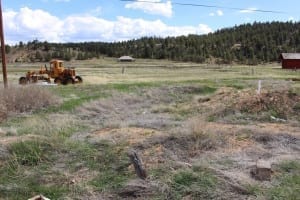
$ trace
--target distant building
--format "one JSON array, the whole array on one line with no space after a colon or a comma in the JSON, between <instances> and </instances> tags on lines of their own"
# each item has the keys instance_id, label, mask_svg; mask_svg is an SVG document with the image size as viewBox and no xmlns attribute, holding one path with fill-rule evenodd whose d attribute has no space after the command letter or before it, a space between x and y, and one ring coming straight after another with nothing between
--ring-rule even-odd
<instances>
[{"instance_id":1,"label":"distant building","mask_svg":"<svg viewBox=\"0 0 300 200\"><path fill-rule=\"evenodd\" d=\"M132 62L136 60L130 56L123 56L119 58L118 57L118 61L123 62Z\"/></svg>"},{"instance_id":2,"label":"distant building","mask_svg":"<svg viewBox=\"0 0 300 200\"><path fill-rule=\"evenodd\" d=\"M280 56L280 60L282 64L282 69L300 69L300 53L281 53Z\"/></svg>"}]
</instances>

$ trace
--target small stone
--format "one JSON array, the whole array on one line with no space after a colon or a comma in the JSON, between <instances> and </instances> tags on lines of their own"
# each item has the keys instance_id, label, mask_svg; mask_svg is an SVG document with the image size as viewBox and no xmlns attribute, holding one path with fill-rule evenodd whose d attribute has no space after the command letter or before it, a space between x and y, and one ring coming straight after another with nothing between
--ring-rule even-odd
<instances>
[{"instance_id":1,"label":"small stone","mask_svg":"<svg viewBox=\"0 0 300 200\"><path fill-rule=\"evenodd\" d=\"M271 168L271 164L270 162L259 159L253 169L251 169L251 172L250 172L253 178L260 181L270 181L271 179L272 172Z\"/></svg>"}]
</instances>

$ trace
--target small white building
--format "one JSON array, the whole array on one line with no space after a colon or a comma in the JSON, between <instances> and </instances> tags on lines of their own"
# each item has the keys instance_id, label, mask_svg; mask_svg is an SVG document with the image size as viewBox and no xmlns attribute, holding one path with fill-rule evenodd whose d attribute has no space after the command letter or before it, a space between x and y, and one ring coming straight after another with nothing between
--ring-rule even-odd
<instances>
[{"instance_id":1,"label":"small white building","mask_svg":"<svg viewBox=\"0 0 300 200\"><path fill-rule=\"evenodd\" d=\"M119 58L118 57L118 61L123 62L132 62L136 60L130 56L123 56Z\"/></svg>"}]
</instances>

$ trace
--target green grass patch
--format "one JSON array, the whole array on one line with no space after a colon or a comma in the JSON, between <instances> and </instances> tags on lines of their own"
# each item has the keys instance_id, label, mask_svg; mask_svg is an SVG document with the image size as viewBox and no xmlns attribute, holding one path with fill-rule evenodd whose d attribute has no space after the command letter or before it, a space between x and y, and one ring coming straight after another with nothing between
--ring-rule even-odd
<instances>
[{"instance_id":1,"label":"green grass patch","mask_svg":"<svg viewBox=\"0 0 300 200\"><path fill-rule=\"evenodd\" d=\"M10 156L3 164L0 168L0 199L27 199L39 194L42 194L51 199L58 199L68 193L69 187L63 183L67 183L67 178L62 174L51 170L51 168L60 155L61 150L63 145L60 145L57 141L40 139L38 140L30 140L13 143L9 147Z\"/></svg>"},{"instance_id":2,"label":"green grass patch","mask_svg":"<svg viewBox=\"0 0 300 200\"><path fill-rule=\"evenodd\" d=\"M69 142L66 142L65 148L64 150L66 154L68 154L68 165L70 169L75 171L78 164L84 165L90 169L94 170L98 170L102 164L99 160L99 152L97 148L93 145L88 143L77 141L68 141Z\"/></svg>"},{"instance_id":3,"label":"green grass patch","mask_svg":"<svg viewBox=\"0 0 300 200\"><path fill-rule=\"evenodd\" d=\"M51 89L55 94L63 98L63 103L59 105L49 107L45 112L50 113L56 112L71 111L77 107L81 105L86 102L100 98L104 98L108 96L109 96L108 89L107 91L107 86L101 85L72 85L70 86L59 86Z\"/></svg>"},{"instance_id":4,"label":"green grass patch","mask_svg":"<svg viewBox=\"0 0 300 200\"><path fill-rule=\"evenodd\" d=\"M216 188L217 184L217 179L210 171L205 168L201 167L194 167L193 170L181 170L175 173L172 179L172 182L171 184L172 192L170 193L174 194L174 199L181 199L186 196L189 195L194 199L213 199L215 196L214 189Z\"/></svg>"},{"instance_id":5,"label":"green grass patch","mask_svg":"<svg viewBox=\"0 0 300 200\"><path fill-rule=\"evenodd\" d=\"M152 109L151 111L154 113L168 113L173 115L175 119L179 121L185 119L186 119L191 116L193 116L201 111L201 107L200 109L194 102L195 96L200 95L207 95L215 92L216 88L203 85L193 85L189 84L191 85L186 85L180 86L176 85L172 88L171 86L170 92L167 94L165 94L172 102L173 103L155 105Z\"/></svg>"},{"instance_id":6,"label":"green grass patch","mask_svg":"<svg viewBox=\"0 0 300 200\"><path fill-rule=\"evenodd\" d=\"M104 84L94 85L80 85L62 86L56 87L51 89L55 94L63 98L63 103L59 105L49 107L45 112L50 113L56 112L71 111L82 104L96 99L109 97L114 91L123 92L127 93L136 91L139 88L150 87L154 87L160 84L154 83L147 83L139 82L137 83L120 83L110 84L102 85Z\"/></svg>"},{"instance_id":7,"label":"green grass patch","mask_svg":"<svg viewBox=\"0 0 300 200\"><path fill-rule=\"evenodd\" d=\"M19 200L28 199L36 195L42 194L47 197L51 199L59 199L69 192L69 187L63 183L67 181L63 174L59 174L52 172L46 175L44 171L41 171L38 169L36 167L34 171L30 171L23 169L18 173L13 176L10 176L10 178L4 182L0 180L0 199L10 199L15 200L13 199ZM40 173L44 173L42 177Z\"/></svg>"},{"instance_id":8,"label":"green grass patch","mask_svg":"<svg viewBox=\"0 0 300 200\"><path fill-rule=\"evenodd\" d=\"M191 89L189 93L191 94L202 95L214 93L217 89L217 88L205 85L195 85L193 89L192 90Z\"/></svg>"},{"instance_id":9,"label":"green grass patch","mask_svg":"<svg viewBox=\"0 0 300 200\"><path fill-rule=\"evenodd\" d=\"M93 186L99 191L103 191L120 188L129 178L133 176L133 172L128 172L128 167L130 163L126 150L123 148L126 146L115 146L106 142L102 142L104 143L97 144L98 154L96 159L98 164L97 169L100 172L98 176L93 179L90 183Z\"/></svg>"},{"instance_id":10,"label":"green grass patch","mask_svg":"<svg viewBox=\"0 0 300 200\"><path fill-rule=\"evenodd\" d=\"M298 161L286 161L278 165L278 169L276 169L276 176L272 178L271 187L267 187L260 185L250 185L246 186L247 190L253 195L257 196L266 197L263 199L272 200L298 200L300 196L300 162Z\"/></svg>"},{"instance_id":11,"label":"green grass patch","mask_svg":"<svg viewBox=\"0 0 300 200\"><path fill-rule=\"evenodd\" d=\"M267 192L268 199L273 200L288 200L286 199L293 200L298 200L300 196L300 189L299 191L300 185L300 177L299 172L298 174L290 175L284 175L280 177L278 177L278 184Z\"/></svg>"},{"instance_id":12,"label":"green grass patch","mask_svg":"<svg viewBox=\"0 0 300 200\"><path fill-rule=\"evenodd\" d=\"M170 171L168 167L164 165L161 165L157 167L149 170L148 173L149 173L149 177L153 177L154 179L164 181L164 180L169 178L170 174L169 173Z\"/></svg>"},{"instance_id":13,"label":"green grass patch","mask_svg":"<svg viewBox=\"0 0 300 200\"><path fill-rule=\"evenodd\" d=\"M29 135L44 136L49 136L53 138L58 137L62 138L66 138L70 137L73 133L84 130L88 130L88 127L84 124L79 122L75 115L69 114L70 113L64 114L61 113L55 114L38 113L40 114L35 114L22 117L11 118L1 125L7 129L12 128L17 131L15 131L14 135L26 135L31 134Z\"/></svg>"},{"instance_id":14,"label":"green grass patch","mask_svg":"<svg viewBox=\"0 0 300 200\"><path fill-rule=\"evenodd\" d=\"M42 162L47 162L52 160L51 156L51 152L55 150L52 144L44 141L33 140L29 140L27 141L23 141L11 144L10 149L9 149L14 158L17 162L18 164L26 166L35 166Z\"/></svg>"},{"instance_id":15,"label":"green grass patch","mask_svg":"<svg viewBox=\"0 0 300 200\"><path fill-rule=\"evenodd\" d=\"M245 89L243 88L249 87L249 81L253 80L252 78L248 79L250 78L226 78L224 79L218 79L215 83L215 87L229 87L234 88L240 90Z\"/></svg>"},{"instance_id":16,"label":"green grass patch","mask_svg":"<svg viewBox=\"0 0 300 200\"><path fill-rule=\"evenodd\" d=\"M108 170L103 171L105 172L100 172L100 174L94 179L89 183L92 185L98 190L102 192L110 190L120 189L129 178L131 177L129 173L125 173L124 171Z\"/></svg>"},{"instance_id":17,"label":"green grass patch","mask_svg":"<svg viewBox=\"0 0 300 200\"><path fill-rule=\"evenodd\" d=\"M299 199L300 195L300 189L299 191L300 185L300 162L298 161L287 161L285 162L284 162L279 165L280 169L279 174L276 178L275 182L275 186L268 191L267 196L272 200L276 200L280 199L285 200L283 199L295 200Z\"/></svg>"},{"instance_id":18,"label":"green grass patch","mask_svg":"<svg viewBox=\"0 0 300 200\"><path fill-rule=\"evenodd\" d=\"M281 163L279 166L282 172L293 173L295 173L300 172L300 162L298 161L288 161Z\"/></svg>"},{"instance_id":19,"label":"green grass patch","mask_svg":"<svg viewBox=\"0 0 300 200\"><path fill-rule=\"evenodd\" d=\"M121 83L109 84L108 87L121 92L130 92L134 91L139 88L154 87L156 87L162 84L163 83L146 82L138 82L136 83Z\"/></svg>"},{"instance_id":20,"label":"green grass patch","mask_svg":"<svg viewBox=\"0 0 300 200\"><path fill-rule=\"evenodd\" d=\"M249 184L244 186L247 191L250 195L256 196L260 196L263 192L263 190L261 186L256 184L250 185L252 184Z\"/></svg>"}]
</instances>

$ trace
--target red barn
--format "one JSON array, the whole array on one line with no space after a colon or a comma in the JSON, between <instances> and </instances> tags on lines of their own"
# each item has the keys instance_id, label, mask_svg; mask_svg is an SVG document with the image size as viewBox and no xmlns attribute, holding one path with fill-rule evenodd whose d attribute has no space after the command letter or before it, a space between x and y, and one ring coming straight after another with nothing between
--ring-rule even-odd
<instances>
[{"instance_id":1,"label":"red barn","mask_svg":"<svg viewBox=\"0 0 300 200\"><path fill-rule=\"evenodd\" d=\"M300 53L281 53L280 58L280 59L282 63L282 69L300 69Z\"/></svg>"}]
</instances>

